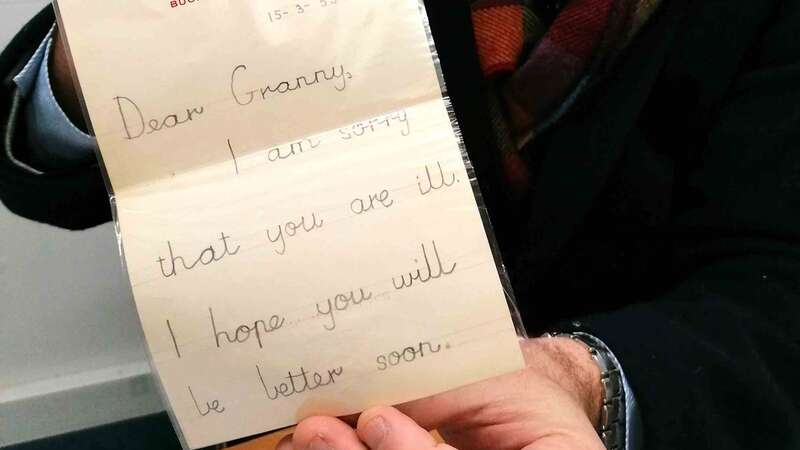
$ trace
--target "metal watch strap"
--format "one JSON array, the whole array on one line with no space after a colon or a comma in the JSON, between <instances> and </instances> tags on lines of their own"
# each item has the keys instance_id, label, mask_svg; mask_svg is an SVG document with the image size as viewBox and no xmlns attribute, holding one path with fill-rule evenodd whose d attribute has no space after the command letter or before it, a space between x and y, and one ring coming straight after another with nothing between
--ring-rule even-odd
<instances>
[{"instance_id":1,"label":"metal watch strap","mask_svg":"<svg viewBox=\"0 0 800 450\"><path fill-rule=\"evenodd\" d=\"M568 338L581 343L586 346L591 357L599 367L601 373L602 395L602 407L598 432L603 443L608 450L623 450L626 436L625 419L625 399L620 368L617 365L604 345L591 336L585 333L575 332L577 333L545 333L546 337L561 337Z\"/></svg>"}]
</instances>

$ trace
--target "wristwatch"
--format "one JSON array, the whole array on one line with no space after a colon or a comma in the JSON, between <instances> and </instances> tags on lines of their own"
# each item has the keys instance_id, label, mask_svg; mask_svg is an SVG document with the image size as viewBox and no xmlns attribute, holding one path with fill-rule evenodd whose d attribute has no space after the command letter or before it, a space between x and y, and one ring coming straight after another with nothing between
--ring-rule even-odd
<instances>
[{"instance_id":1,"label":"wristwatch","mask_svg":"<svg viewBox=\"0 0 800 450\"><path fill-rule=\"evenodd\" d=\"M625 397L622 382L621 370L608 349L600 340L586 333L580 332L570 333L546 333L545 336L552 338L559 337L568 338L581 343L586 347L591 357L599 367L601 373L602 395L602 407L599 425L597 431L607 450L624 450L624 445L626 441L625 412Z\"/></svg>"}]
</instances>

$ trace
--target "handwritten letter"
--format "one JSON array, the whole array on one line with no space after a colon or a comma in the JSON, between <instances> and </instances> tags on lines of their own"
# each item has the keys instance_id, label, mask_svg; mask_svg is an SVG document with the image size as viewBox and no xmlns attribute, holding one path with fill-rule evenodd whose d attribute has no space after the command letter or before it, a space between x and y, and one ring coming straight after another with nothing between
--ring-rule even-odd
<instances>
[{"instance_id":1,"label":"handwritten letter","mask_svg":"<svg viewBox=\"0 0 800 450\"><path fill-rule=\"evenodd\" d=\"M235 1L168 0L58 0L59 16L114 197L125 259L152 362L186 447L198 448L290 425L310 414L350 414L373 405L405 402L517 369L523 366L513 323L453 125L448 114L424 26L425 13L416 0L241 0Z\"/></svg>"}]
</instances>

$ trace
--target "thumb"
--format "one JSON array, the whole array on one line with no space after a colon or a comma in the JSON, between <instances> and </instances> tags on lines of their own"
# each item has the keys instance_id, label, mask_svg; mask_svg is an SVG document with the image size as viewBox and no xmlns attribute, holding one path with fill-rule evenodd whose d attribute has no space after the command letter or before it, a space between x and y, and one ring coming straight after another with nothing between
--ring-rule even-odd
<instances>
[{"instance_id":1,"label":"thumb","mask_svg":"<svg viewBox=\"0 0 800 450\"><path fill-rule=\"evenodd\" d=\"M359 418L356 431L360 439L372 450L456 450L448 445L438 443L428 431L421 427L410 418L393 407L377 407L365 411Z\"/></svg>"}]
</instances>

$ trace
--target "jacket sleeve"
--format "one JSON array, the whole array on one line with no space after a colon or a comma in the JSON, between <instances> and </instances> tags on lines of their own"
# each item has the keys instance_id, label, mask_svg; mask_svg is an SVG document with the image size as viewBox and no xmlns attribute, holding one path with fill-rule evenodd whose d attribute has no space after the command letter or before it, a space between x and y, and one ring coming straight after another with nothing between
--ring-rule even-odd
<instances>
[{"instance_id":1,"label":"jacket sleeve","mask_svg":"<svg viewBox=\"0 0 800 450\"><path fill-rule=\"evenodd\" d=\"M52 169L62 170L75 167L90 165L95 162L96 139L82 130L70 120L55 96L50 76L51 63L50 58L54 49L53 35L57 32L55 25L53 26L25 66L13 79L24 99L25 121L27 122L26 133L30 153L28 154L31 165L41 171Z\"/></svg>"},{"instance_id":2,"label":"jacket sleeve","mask_svg":"<svg viewBox=\"0 0 800 450\"><path fill-rule=\"evenodd\" d=\"M48 6L28 23L22 29L0 55L0 73L2 77L0 88L0 135L2 139L2 150L0 154L0 201L12 212L29 219L73 230L89 228L111 219L109 200L101 172L96 162L61 170L43 170L31 161L32 150L25 108L24 96L14 78L24 66L55 22L52 7Z\"/></svg>"},{"instance_id":3,"label":"jacket sleeve","mask_svg":"<svg viewBox=\"0 0 800 450\"><path fill-rule=\"evenodd\" d=\"M723 449L800 449L800 237L800 41L795 37L800 21L800 1L786 2L780 13L782 19L771 25L754 52L756 63L740 75L721 106L699 161L689 173L688 186L702 201L677 216L663 237L674 242L674 262L680 274L671 290L654 300L581 320L577 326L600 337L618 357L639 403L644 433L644 447L650 449L704 448Z\"/></svg>"}]
</instances>

